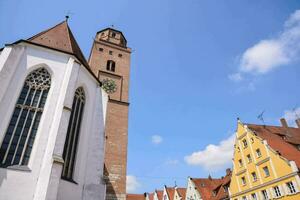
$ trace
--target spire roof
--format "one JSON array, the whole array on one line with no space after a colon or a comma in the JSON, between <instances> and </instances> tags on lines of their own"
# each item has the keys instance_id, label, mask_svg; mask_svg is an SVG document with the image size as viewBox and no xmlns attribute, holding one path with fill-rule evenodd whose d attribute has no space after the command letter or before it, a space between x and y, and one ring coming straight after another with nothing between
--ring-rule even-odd
<instances>
[{"instance_id":1,"label":"spire roof","mask_svg":"<svg viewBox=\"0 0 300 200\"><path fill-rule=\"evenodd\" d=\"M87 62L82 52L71 31L68 25L67 20L64 21L46 30L41 32L34 36L28 39L27 40L27 41L43 46L58 50L67 53L74 55L78 60L82 62L82 64L87 65Z\"/></svg>"}]
</instances>

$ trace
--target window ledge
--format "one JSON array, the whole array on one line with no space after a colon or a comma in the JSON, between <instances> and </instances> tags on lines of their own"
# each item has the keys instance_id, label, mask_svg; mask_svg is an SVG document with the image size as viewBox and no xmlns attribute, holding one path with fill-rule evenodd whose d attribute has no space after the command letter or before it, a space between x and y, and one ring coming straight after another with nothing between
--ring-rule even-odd
<instances>
[{"instance_id":1,"label":"window ledge","mask_svg":"<svg viewBox=\"0 0 300 200\"><path fill-rule=\"evenodd\" d=\"M78 185L78 183L72 179L68 179L68 178L61 177L62 180L72 183Z\"/></svg>"},{"instance_id":2,"label":"window ledge","mask_svg":"<svg viewBox=\"0 0 300 200\"><path fill-rule=\"evenodd\" d=\"M12 165L14 166L3 167L1 168L12 170L20 171L31 172L32 171L28 166L22 165Z\"/></svg>"}]
</instances>

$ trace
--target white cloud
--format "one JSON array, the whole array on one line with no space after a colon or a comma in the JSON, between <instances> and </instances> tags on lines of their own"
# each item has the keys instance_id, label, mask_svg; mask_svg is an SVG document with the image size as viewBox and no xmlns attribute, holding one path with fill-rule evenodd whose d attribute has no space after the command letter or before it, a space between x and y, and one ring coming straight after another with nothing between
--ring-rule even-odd
<instances>
[{"instance_id":1,"label":"white cloud","mask_svg":"<svg viewBox=\"0 0 300 200\"><path fill-rule=\"evenodd\" d=\"M175 159L167 159L167 162L166 160L165 165L178 165L179 164L179 160Z\"/></svg>"},{"instance_id":2,"label":"white cloud","mask_svg":"<svg viewBox=\"0 0 300 200\"><path fill-rule=\"evenodd\" d=\"M151 139L152 141L152 143L157 144L158 144L162 143L163 139L161 136L157 135L153 135Z\"/></svg>"},{"instance_id":3,"label":"white cloud","mask_svg":"<svg viewBox=\"0 0 300 200\"><path fill-rule=\"evenodd\" d=\"M300 117L300 107L297 108L292 110L288 110L284 111L284 116L283 116L287 121L290 126L296 126L295 120L299 117Z\"/></svg>"},{"instance_id":4,"label":"white cloud","mask_svg":"<svg viewBox=\"0 0 300 200\"><path fill-rule=\"evenodd\" d=\"M234 145L235 133L228 138L224 140L221 141L218 145L210 144L203 150L198 151L193 153L192 154L185 157L185 160L187 164L192 165L203 167L207 170L214 171L221 169L230 165L232 160Z\"/></svg>"},{"instance_id":5,"label":"white cloud","mask_svg":"<svg viewBox=\"0 0 300 200\"><path fill-rule=\"evenodd\" d=\"M136 177L132 175L127 175L126 178L126 189L127 193L131 193L136 192L136 191L141 185L138 181Z\"/></svg>"},{"instance_id":6,"label":"white cloud","mask_svg":"<svg viewBox=\"0 0 300 200\"><path fill-rule=\"evenodd\" d=\"M243 80L243 78L241 74L242 73L232 73L234 74L230 74L228 77L229 79L235 82L239 82L239 81Z\"/></svg>"},{"instance_id":7,"label":"white cloud","mask_svg":"<svg viewBox=\"0 0 300 200\"><path fill-rule=\"evenodd\" d=\"M283 31L279 33L279 34L268 39L265 39L260 41L248 49L244 52L239 60L239 65L238 72L228 76L229 79L233 81L240 81L243 74L251 73L256 75L259 74L264 74L269 72L278 67L286 65L293 62L297 60L300 55L300 10L297 10L292 14L284 24Z\"/></svg>"}]
</instances>

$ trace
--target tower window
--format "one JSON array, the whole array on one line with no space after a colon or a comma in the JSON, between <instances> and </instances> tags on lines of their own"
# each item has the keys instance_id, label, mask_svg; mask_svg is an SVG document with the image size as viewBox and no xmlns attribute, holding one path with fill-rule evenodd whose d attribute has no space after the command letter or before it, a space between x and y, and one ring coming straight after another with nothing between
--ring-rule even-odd
<instances>
[{"instance_id":1,"label":"tower window","mask_svg":"<svg viewBox=\"0 0 300 200\"><path fill-rule=\"evenodd\" d=\"M114 32L112 32L112 37L115 38L116 37L116 33Z\"/></svg>"},{"instance_id":2,"label":"tower window","mask_svg":"<svg viewBox=\"0 0 300 200\"><path fill-rule=\"evenodd\" d=\"M115 72L115 62L111 60L108 60L107 63L106 69L109 71Z\"/></svg>"},{"instance_id":3,"label":"tower window","mask_svg":"<svg viewBox=\"0 0 300 200\"><path fill-rule=\"evenodd\" d=\"M118 54L118 58L119 56L121 59L122 55L123 54Z\"/></svg>"},{"instance_id":4,"label":"tower window","mask_svg":"<svg viewBox=\"0 0 300 200\"><path fill-rule=\"evenodd\" d=\"M71 116L70 116L68 128L64 147L63 156L64 162L62 174L62 178L69 180L73 180L73 175L77 150L79 136L81 124L85 101L85 96L83 88L79 87L75 92L75 95L73 101Z\"/></svg>"},{"instance_id":5,"label":"tower window","mask_svg":"<svg viewBox=\"0 0 300 200\"><path fill-rule=\"evenodd\" d=\"M103 52L103 48L99 48L99 51Z\"/></svg>"},{"instance_id":6,"label":"tower window","mask_svg":"<svg viewBox=\"0 0 300 200\"><path fill-rule=\"evenodd\" d=\"M109 54L112 55L113 53L113 51L109 51Z\"/></svg>"},{"instance_id":7,"label":"tower window","mask_svg":"<svg viewBox=\"0 0 300 200\"><path fill-rule=\"evenodd\" d=\"M5 167L16 165L27 165L29 161L30 156L33 146L35 138L48 94L50 88L51 80L50 75L47 70L43 68L39 68L28 75L26 79L20 94L17 102L11 119L8 127L3 141L0 150L0 166Z\"/></svg>"}]
</instances>

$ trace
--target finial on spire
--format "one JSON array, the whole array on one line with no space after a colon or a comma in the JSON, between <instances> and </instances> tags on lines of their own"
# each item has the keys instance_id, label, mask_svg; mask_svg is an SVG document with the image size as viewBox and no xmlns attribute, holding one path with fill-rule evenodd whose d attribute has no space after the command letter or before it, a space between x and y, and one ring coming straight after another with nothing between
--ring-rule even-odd
<instances>
[{"instance_id":1,"label":"finial on spire","mask_svg":"<svg viewBox=\"0 0 300 200\"><path fill-rule=\"evenodd\" d=\"M65 16L65 21L68 22L68 19L71 17L68 15Z\"/></svg>"}]
</instances>

